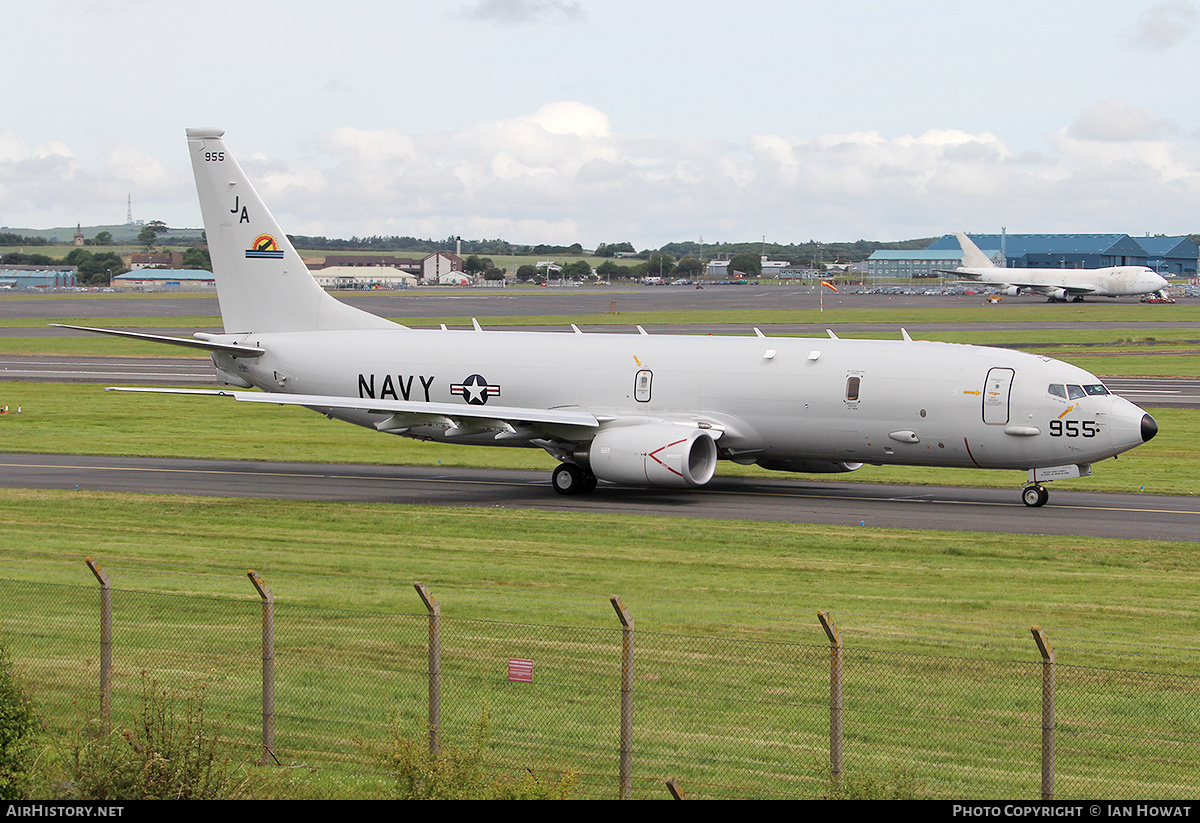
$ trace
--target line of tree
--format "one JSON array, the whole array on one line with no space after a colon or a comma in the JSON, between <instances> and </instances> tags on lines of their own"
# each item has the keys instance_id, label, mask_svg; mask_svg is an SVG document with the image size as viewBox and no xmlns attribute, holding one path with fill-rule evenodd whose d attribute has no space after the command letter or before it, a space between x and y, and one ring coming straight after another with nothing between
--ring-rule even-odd
<instances>
[{"instance_id":1,"label":"line of tree","mask_svg":"<svg viewBox=\"0 0 1200 823\"><path fill-rule=\"evenodd\" d=\"M120 254L113 252L94 252L84 248L74 248L63 258L53 258L48 255L37 253L11 252L0 255L0 264L16 266L42 266L65 265L76 267L76 281L82 285L108 285L110 277L130 271ZM211 271L212 265L208 249L194 246L184 251L182 265L186 269Z\"/></svg>"},{"instance_id":2,"label":"line of tree","mask_svg":"<svg viewBox=\"0 0 1200 823\"><path fill-rule=\"evenodd\" d=\"M76 276L77 282L84 285L109 285L110 277L129 271L121 256L114 252L92 252L82 248L75 248L63 258L63 262L77 267Z\"/></svg>"},{"instance_id":3,"label":"line of tree","mask_svg":"<svg viewBox=\"0 0 1200 823\"><path fill-rule=\"evenodd\" d=\"M657 254L667 254L676 262L691 257L703 260L732 258L740 254L765 255L774 260L786 260L796 265L813 265L832 262L851 263L865 260L876 250L920 250L931 244L936 237L899 241L809 242L786 244L753 242L733 243L722 242L701 244L695 240L668 243L657 249L638 250L628 241L613 243L601 242L594 249L593 256L612 258L620 255L650 262ZM404 236L376 236L342 239L319 236L288 235L297 249L342 251L347 250L429 253L455 251L461 246L464 255L585 256L588 251L579 243L564 245L543 244L527 245L510 243L501 239L471 240L452 236L442 240Z\"/></svg>"},{"instance_id":4,"label":"line of tree","mask_svg":"<svg viewBox=\"0 0 1200 823\"><path fill-rule=\"evenodd\" d=\"M607 258L593 269L587 260L581 259L568 262L555 262L552 267L528 264L520 266L515 273L516 279L521 282L558 280L621 279L638 279L650 276L672 276L688 278L698 277L705 272L706 262L691 255L678 260L666 254L656 253L649 259L626 263L620 263Z\"/></svg>"},{"instance_id":5,"label":"line of tree","mask_svg":"<svg viewBox=\"0 0 1200 823\"><path fill-rule=\"evenodd\" d=\"M47 238L26 236L10 232L0 232L0 246L44 246L50 244Z\"/></svg>"}]
</instances>

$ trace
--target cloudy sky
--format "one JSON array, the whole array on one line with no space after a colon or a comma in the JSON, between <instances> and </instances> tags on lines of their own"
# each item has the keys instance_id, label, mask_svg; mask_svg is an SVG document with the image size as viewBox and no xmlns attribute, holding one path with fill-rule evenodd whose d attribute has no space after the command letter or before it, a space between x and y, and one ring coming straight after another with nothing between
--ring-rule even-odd
<instances>
[{"instance_id":1,"label":"cloudy sky","mask_svg":"<svg viewBox=\"0 0 1200 823\"><path fill-rule=\"evenodd\" d=\"M632 242L641 249L679 240L780 242L908 239L955 231L1185 233L1200 231L1200 2L1010 2L739 0L252 0L167 3L144 0L41 0L6 6L0 70L6 81L0 113L0 225L35 228L124 222L130 192L136 218L192 227L200 224L183 131L190 126L218 126L288 232L343 237L379 234L506 239L517 243Z\"/></svg>"}]
</instances>

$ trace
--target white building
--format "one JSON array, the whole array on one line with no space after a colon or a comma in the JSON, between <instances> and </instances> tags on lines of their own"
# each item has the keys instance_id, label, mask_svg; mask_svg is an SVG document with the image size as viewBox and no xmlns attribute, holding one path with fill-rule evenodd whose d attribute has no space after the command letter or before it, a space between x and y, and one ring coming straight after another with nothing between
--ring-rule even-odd
<instances>
[{"instance_id":1,"label":"white building","mask_svg":"<svg viewBox=\"0 0 1200 823\"><path fill-rule=\"evenodd\" d=\"M416 285L417 278L414 274L389 266L330 266L313 270L312 275L319 285L327 289L404 288Z\"/></svg>"},{"instance_id":2,"label":"white building","mask_svg":"<svg viewBox=\"0 0 1200 823\"><path fill-rule=\"evenodd\" d=\"M457 283L458 278L452 277L454 273L463 273L464 261L459 255L447 252L437 252L426 256L422 261L421 270L421 278L424 283L431 284L441 284L445 282Z\"/></svg>"}]
</instances>

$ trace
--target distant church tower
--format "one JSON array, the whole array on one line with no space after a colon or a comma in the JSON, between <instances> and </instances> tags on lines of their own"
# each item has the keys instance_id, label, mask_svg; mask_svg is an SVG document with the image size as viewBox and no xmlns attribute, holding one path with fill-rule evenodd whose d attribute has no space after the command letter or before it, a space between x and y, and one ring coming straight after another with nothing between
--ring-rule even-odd
<instances>
[{"instance_id":1,"label":"distant church tower","mask_svg":"<svg viewBox=\"0 0 1200 823\"><path fill-rule=\"evenodd\" d=\"M81 224L77 223L77 228L74 237L74 246L81 247L85 245L85 240L81 228Z\"/></svg>"}]
</instances>

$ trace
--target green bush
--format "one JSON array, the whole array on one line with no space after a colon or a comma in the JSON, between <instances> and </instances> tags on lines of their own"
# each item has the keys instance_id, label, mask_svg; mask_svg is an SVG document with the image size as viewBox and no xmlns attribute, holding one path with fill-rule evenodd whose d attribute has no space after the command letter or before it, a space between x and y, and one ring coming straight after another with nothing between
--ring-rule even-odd
<instances>
[{"instance_id":1,"label":"green bush","mask_svg":"<svg viewBox=\"0 0 1200 823\"><path fill-rule=\"evenodd\" d=\"M6 648L0 645L0 800L27 800L31 779L31 768L33 756L33 744L39 725L37 713L15 676L11 659Z\"/></svg>"},{"instance_id":2,"label":"green bush","mask_svg":"<svg viewBox=\"0 0 1200 823\"><path fill-rule=\"evenodd\" d=\"M84 731L70 746L65 762L66 776L57 784L64 795L59 799L104 800L175 799L225 799L249 797L252 785L246 769L226 754L204 714L204 689L180 696L143 677L143 691L139 712L132 727L106 730L96 726Z\"/></svg>"},{"instance_id":3,"label":"green bush","mask_svg":"<svg viewBox=\"0 0 1200 823\"><path fill-rule=\"evenodd\" d=\"M569 799L574 789L576 775L571 771L560 772L550 769L544 770L541 778L528 768L515 768L515 777L487 763L489 714L485 708L473 732L472 738L465 749L443 741L437 754L430 754L427 740L416 740L394 731L391 746L374 752L393 780L396 799L431 800L460 799Z\"/></svg>"}]
</instances>

